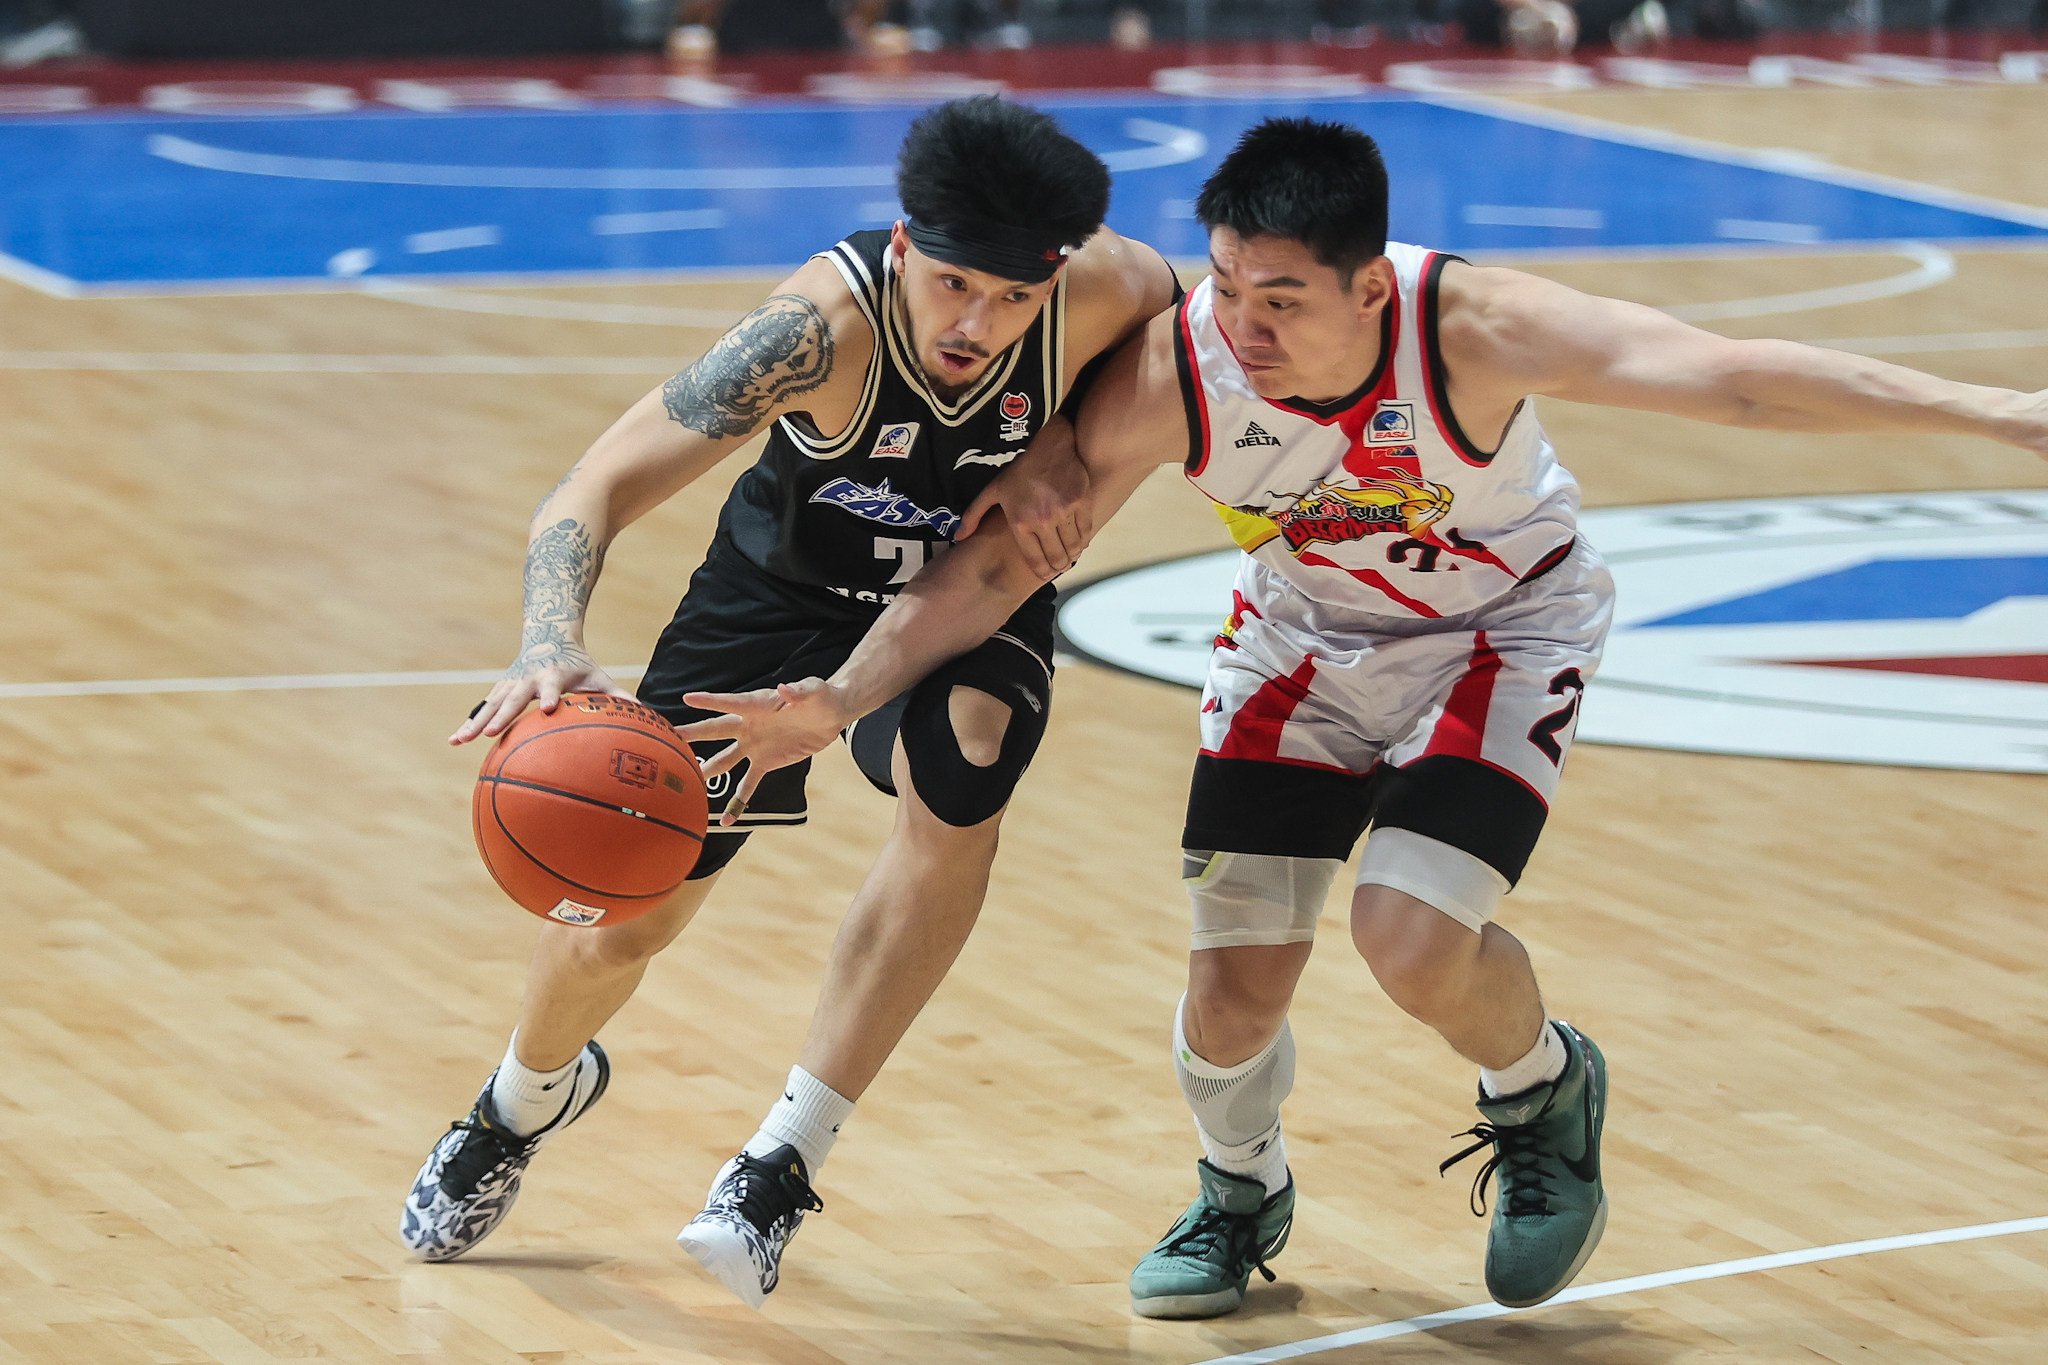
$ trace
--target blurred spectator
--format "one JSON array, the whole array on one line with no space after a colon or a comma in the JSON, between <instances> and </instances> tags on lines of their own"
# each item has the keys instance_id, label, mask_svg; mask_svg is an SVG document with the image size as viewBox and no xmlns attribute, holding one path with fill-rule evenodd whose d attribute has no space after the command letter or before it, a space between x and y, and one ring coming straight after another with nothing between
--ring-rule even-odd
<instances>
[{"instance_id":1,"label":"blurred spectator","mask_svg":"<svg viewBox=\"0 0 2048 1365\"><path fill-rule=\"evenodd\" d=\"M77 55L83 48L82 34L71 14L72 6L59 0L0 0L0 68L21 67L56 58Z\"/></svg>"},{"instance_id":2,"label":"blurred spectator","mask_svg":"<svg viewBox=\"0 0 2048 1365\"><path fill-rule=\"evenodd\" d=\"M1622 52L1636 52L1661 42L1670 34L1669 14L1660 0L1577 0L1576 5L1562 0L1457 0L1455 16L1467 41L1482 46L1510 48L1518 54L1530 56L1563 56L1582 46L1610 45Z\"/></svg>"},{"instance_id":3,"label":"blurred spectator","mask_svg":"<svg viewBox=\"0 0 2048 1365\"><path fill-rule=\"evenodd\" d=\"M705 59L718 52L733 55L765 51L830 51L860 45L887 0L730 0L681 0L669 46L672 54L689 59Z\"/></svg>"}]
</instances>

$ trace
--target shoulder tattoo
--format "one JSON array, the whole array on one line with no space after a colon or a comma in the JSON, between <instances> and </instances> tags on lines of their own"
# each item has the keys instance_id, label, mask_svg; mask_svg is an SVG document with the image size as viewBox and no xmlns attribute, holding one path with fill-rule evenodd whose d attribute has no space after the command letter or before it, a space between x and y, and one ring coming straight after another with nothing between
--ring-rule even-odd
<instances>
[{"instance_id":1,"label":"shoulder tattoo","mask_svg":"<svg viewBox=\"0 0 2048 1365\"><path fill-rule=\"evenodd\" d=\"M831 374L834 346L828 322L812 300L789 294L773 295L725 334L703 357L663 385L664 404L671 418L683 426L720 438L749 434L783 400L819 387Z\"/></svg>"}]
</instances>

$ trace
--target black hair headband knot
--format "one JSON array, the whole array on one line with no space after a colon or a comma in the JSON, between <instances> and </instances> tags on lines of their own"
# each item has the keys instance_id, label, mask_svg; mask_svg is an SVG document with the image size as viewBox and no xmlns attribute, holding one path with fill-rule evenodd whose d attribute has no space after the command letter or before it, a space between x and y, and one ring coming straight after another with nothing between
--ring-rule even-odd
<instances>
[{"instance_id":1,"label":"black hair headband knot","mask_svg":"<svg viewBox=\"0 0 2048 1365\"><path fill-rule=\"evenodd\" d=\"M906 232L921 252L935 259L1017 282L1035 284L1050 279L1067 254L1066 246L1039 233L990 222L976 222L939 226L912 219L906 221Z\"/></svg>"}]
</instances>

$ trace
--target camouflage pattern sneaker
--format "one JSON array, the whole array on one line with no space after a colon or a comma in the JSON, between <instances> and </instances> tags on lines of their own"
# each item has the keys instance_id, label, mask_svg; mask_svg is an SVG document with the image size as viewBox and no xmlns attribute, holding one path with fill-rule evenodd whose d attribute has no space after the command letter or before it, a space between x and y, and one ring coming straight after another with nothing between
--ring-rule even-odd
<instances>
[{"instance_id":1,"label":"camouflage pattern sneaker","mask_svg":"<svg viewBox=\"0 0 2048 1365\"><path fill-rule=\"evenodd\" d=\"M780 1259L807 1213L821 1211L824 1206L810 1186L805 1162L793 1145L784 1144L756 1159L741 1151L719 1170L703 1208L678 1235L677 1243L743 1302L757 1310L778 1284Z\"/></svg>"},{"instance_id":2,"label":"camouflage pattern sneaker","mask_svg":"<svg viewBox=\"0 0 2048 1365\"><path fill-rule=\"evenodd\" d=\"M454 1123L425 1160L409 1193L402 1216L401 1240L420 1259L437 1262L458 1258L484 1239L507 1216L518 1196L525 1169L542 1144L596 1105L608 1086L610 1067L604 1050L593 1040L586 1046L570 1076L559 1115L535 1133L523 1137L502 1126L490 1104L492 1081L488 1079L466 1119Z\"/></svg>"}]
</instances>

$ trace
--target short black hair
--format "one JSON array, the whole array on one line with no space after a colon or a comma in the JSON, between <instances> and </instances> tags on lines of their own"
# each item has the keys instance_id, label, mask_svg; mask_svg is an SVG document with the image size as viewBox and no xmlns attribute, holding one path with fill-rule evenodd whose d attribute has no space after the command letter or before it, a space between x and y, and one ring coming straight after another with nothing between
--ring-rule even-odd
<instances>
[{"instance_id":1,"label":"short black hair","mask_svg":"<svg viewBox=\"0 0 2048 1365\"><path fill-rule=\"evenodd\" d=\"M1109 170L1094 153L1065 133L1049 115L989 94L951 101L927 110L912 123L899 154L897 178L899 201L910 217L933 226L960 229L988 223L1031 231L1064 246L1080 246L1101 227L1110 200Z\"/></svg>"},{"instance_id":2,"label":"short black hair","mask_svg":"<svg viewBox=\"0 0 2048 1365\"><path fill-rule=\"evenodd\" d=\"M1228 227L1242 237L1271 236L1301 241L1319 263L1336 270L1346 290L1356 269L1385 253L1389 194L1385 164L1373 138L1349 124L1303 118L1270 118L1249 129L1202 186L1195 214L1205 229Z\"/></svg>"}]
</instances>

